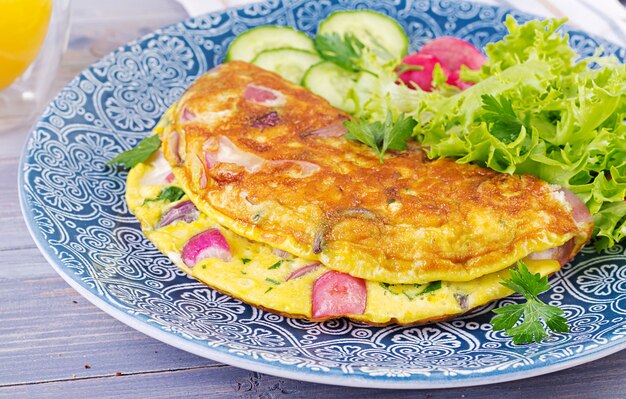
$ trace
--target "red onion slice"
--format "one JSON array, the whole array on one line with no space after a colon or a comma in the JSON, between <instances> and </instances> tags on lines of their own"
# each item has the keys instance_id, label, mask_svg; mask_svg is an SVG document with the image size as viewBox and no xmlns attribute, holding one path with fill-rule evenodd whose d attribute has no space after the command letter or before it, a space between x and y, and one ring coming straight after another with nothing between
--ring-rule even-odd
<instances>
[{"instance_id":1,"label":"red onion slice","mask_svg":"<svg viewBox=\"0 0 626 399\"><path fill-rule=\"evenodd\" d=\"M365 310L367 297L367 288L364 280L336 271L330 271L325 273L316 280L313 286L312 297L312 318L320 318L332 316L341 316L353 314L363 314Z\"/></svg>"},{"instance_id":2,"label":"red onion slice","mask_svg":"<svg viewBox=\"0 0 626 399\"><path fill-rule=\"evenodd\" d=\"M163 214L159 223L155 228L161 228L177 221L183 221L187 223L190 223L198 219L199 213L198 209L195 206L190 200L186 200L177 204L169 209Z\"/></svg>"},{"instance_id":3,"label":"red onion slice","mask_svg":"<svg viewBox=\"0 0 626 399\"><path fill-rule=\"evenodd\" d=\"M261 168L266 160L254 154L239 149L234 143L224 136L220 136L219 143L219 149L215 158L216 162L231 163L245 167L250 172L255 172Z\"/></svg>"},{"instance_id":4,"label":"red onion slice","mask_svg":"<svg viewBox=\"0 0 626 399\"><path fill-rule=\"evenodd\" d=\"M346 134L347 130L343 123L343 120L341 120L332 123L332 124L326 127L310 131L307 131L300 134L301 137L314 136L329 138L334 137L340 137Z\"/></svg>"},{"instance_id":5,"label":"red onion slice","mask_svg":"<svg viewBox=\"0 0 626 399\"><path fill-rule=\"evenodd\" d=\"M257 86L251 84L247 86L243 96L245 100L258 103L265 106L272 106L270 107L282 106L286 101L284 94L276 90L261 86Z\"/></svg>"},{"instance_id":6,"label":"red onion slice","mask_svg":"<svg viewBox=\"0 0 626 399\"><path fill-rule=\"evenodd\" d=\"M251 127L263 129L267 127L273 127L277 125L281 122L281 119L276 111L272 111L260 117L252 122Z\"/></svg>"},{"instance_id":7,"label":"red onion slice","mask_svg":"<svg viewBox=\"0 0 626 399\"><path fill-rule=\"evenodd\" d=\"M301 277L310 273L317 269L317 268L321 266L321 263L317 262L310 264L302 267L298 269L291 273L289 277L285 280L287 281Z\"/></svg>"},{"instance_id":8,"label":"red onion slice","mask_svg":"<svg viewBox=\"0 0 626 399\"><path fill-rule=\"evenodd\" d=\"M216 229L210 229L199 234L191 238L184 247L182 251L182 258L185 264L189 267L193 267L199 262L205 259L213 258L220 259L226 262L230 261L232 256L229 244L228 243L220 231Z\"/></svg>"},{"instance_id":9,"label":"red onion slice","mask_svg":"<svg viewBox=\"0 0 626 399\"><path fill-rule=\"evenodd\" d=\"M185 107L184 107L182 112L181 121L185 122L194 119L196 115Z\"/></svg>"},{"instance_id":10,"label":"red onion slice","mask_svg":"<svg viewBox=\"0 0 626 399\"><path fill-rule=\"evenodd\" d=\"M180 134L176 131L171 131L167 148L170 159L173 160L176 165L181 165L182 161L180 154Z\"/></svg>"},{"instance_id":11,"label":"red onion slice","mask_svg":"<svg viewBox=\"0 0 626 399\"><path fill-rule=\"evenodd\" d=\"M291 259L293 255L288 252L281 250L277 248L273 248L272 251L273 254L283 259Z\"/></svg>"},{"instance_id":12,"label":"red onion slice","mask_svg":"<svg viewBox=\"0 0 626 399\"><path fill-rule=\"evenodd\" d=\"M165 181L168 183L172 183L175 179L175 174L174 176L173 172L171 172L165 177Z\"/></svg>"}]
</instances>

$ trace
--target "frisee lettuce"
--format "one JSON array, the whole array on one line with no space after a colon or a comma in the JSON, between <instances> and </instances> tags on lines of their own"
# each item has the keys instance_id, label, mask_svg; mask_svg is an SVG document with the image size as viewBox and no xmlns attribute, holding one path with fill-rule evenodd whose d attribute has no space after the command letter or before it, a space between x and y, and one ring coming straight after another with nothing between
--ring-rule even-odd
<instances>
[{"instance_id":1,"label":"frisee lettuce","mask_svg":"<svg viewBox=\"0 0 626 399\"><path fill-rule=\"evenodd\" d=\"M626 112L626 66L617 62L614 58L596 56L581 60L568 44L568 37L556 31L564 22L555 20L531 21L521 26L511 16L505 23L510 32L502 41L486 45L488 60L479 71L462 70L462 78L477 83L459 94L438 90L408 97L414 108L409 114L418 120L413 136L429 149L429 157L456 157L460 163L474 162L503 173L530 173L549 182L568 188L584 200L594 217L597 249L611 247L626 235ZM588 68L592 62L596 64L596 69Z\"/></svg>"}]
</instances>

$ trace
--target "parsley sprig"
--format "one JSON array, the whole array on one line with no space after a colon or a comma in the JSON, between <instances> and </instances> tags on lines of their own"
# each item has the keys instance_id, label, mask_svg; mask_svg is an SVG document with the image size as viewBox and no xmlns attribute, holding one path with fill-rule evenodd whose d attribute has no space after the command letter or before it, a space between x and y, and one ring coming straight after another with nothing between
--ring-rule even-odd
<instances>
[{"instance_id":1,"label":"parsley sprig","mask_svg":"<svg viewBox=\"0 0 626 399\"><path fill-rule=\"evenodd\" d=\"M331 61L345 69L355 72L367 71L364 67L360 65L362 59L365 46L353 33L347 33L341 37L336 31L331 34L327 34L317 35L315 39L315 44L321 56L327 61Z\"/></svg>"},{"instance_id":2,"label":"parsley sprig","mask_svg":"<svg viewBox=\"0 0 626 399\"><path fill-rule=\"evenodd\" d=\"M493 95L482 95L483 106L482 107L485 112L481 119L490 124L490 133L504 143L509 144L515 141L518 137L524 124L519 118L514 111L510 100L501 96L499 101Z\"/></svg>"},{"instance_id":3,"label":"parsley sprig","mask_svg":"<svg viewBox=\"0 0 626 399\"><path fill-rule=\"evenodd\" d=\"M131 169L139 163L146 161L161 145L161 141L158 135L155 134L145 138L138 143L135 147L118 155L107 163L107 165L124 164L126 169Z\"/></svg>"},{"instance_id":4,"label":"parsley sprig","mask_svg":"<svg viewBox=\"0 0 626 399\"><path fill-rule=\"evenodd\" d=\"M402 113L394 122L391 112L388 112L386 119L384 123L377 121L372 123L368 123L361 118L358 122L354 120L345 121L344 123L349 133L344 137L358 141L371 147L379 157L381 164L383 161L383 155L388 150L405 150L407 147L407 141L410 137L417 122L412 117L406 117Z\"/></svg>"},{"instance_id":5,"label":"parsley sprig","mask_svg":"<svg viewBox=\"0 0 626 399\"><path fill-rule=\"evenodd\" d=\"M548 335L541 321L553 332L568 333L569 329L563 310L555 306L545 304L538 298L539 294L550 289L547 277L541 277L540 273L532 274L523 262L518 262L518 267L510 271L510 278L504 279L501 284L523 295L527 302L519 304L510 304L494 310L497 315L491 321L494 331L504 330L506 334L512 337L514 344L526 344L541 341ZM523 315L523 320L519 325L517 323Z\"/></svg>"}]
</instances>

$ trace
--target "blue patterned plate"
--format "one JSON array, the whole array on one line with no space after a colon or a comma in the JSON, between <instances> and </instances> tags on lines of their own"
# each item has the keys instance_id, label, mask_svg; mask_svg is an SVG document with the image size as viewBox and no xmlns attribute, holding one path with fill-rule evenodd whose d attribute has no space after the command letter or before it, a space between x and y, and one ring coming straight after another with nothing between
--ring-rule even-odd
<instances>
[{"instance_id":1,"label":"blue patterned plate","mask_svg":"<svg viewBox=\"0 0 626 399\"><path fill-rule=\"evenodd\" d=\"M121 48L91 66L68 84L48 107L28 141L21 160L20 187L22 209L32 235L49 262L68 283L97 306L123 322L155 338L182 349L224 363L279 376L316 382L365 387L420 388L484 384L529 377L577 365L626 348L626 257L623 245L599 254L590 247L551 279L552 289L544 299L565 309L571 324L571 334L551 336L541 344L515 346L500 332L493 332L489 323L492 307L518 301L519 297L508 298L450 322L417 327L373 327L344 320L315 323L285 318L253 308L210 289L183 274L144 237L124 201L126 175L104 165L107 160L135 145L155 124L162 113L201 74L222 61L226 48L236 35L252 27L265 24L290 25L313 35L319 21L336 9L370 8L393 16L406 28L414 49L435 36L452 35L467 39L479 47L504 35L503 19L509 12L522 21L531 17L519 12L464 2L401 0L383 2L375 0L276 0L186 20L159 30ZM599 45L622 60L626 57L626 50L578 31L571 31L571 44L582 54L592 54Z\"/></svg>"}]
</instances>

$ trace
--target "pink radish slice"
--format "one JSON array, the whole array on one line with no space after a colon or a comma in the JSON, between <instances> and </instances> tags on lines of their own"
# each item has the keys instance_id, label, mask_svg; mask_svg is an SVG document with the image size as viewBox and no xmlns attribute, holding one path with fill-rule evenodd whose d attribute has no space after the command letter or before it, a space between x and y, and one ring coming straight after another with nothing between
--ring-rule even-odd
<instances>
[{"instance_id":1,"label":"pink radish slice","mask_svg":"<svg viewBox=\"0 0 626 399\"><path fill-rule=\"evenodd\" d=\"M314 136L318 136L327 138L332 137L340 137L346 134L347 130L343 123L343 120L332 123L332 124L326 127L314 130L301 133L300 137Z\"/></svg>"},{"instance_id":2,"label":"pink radish slice","mask_svg":"<svg viewBox=\"0 0 626 399\"><path fill-rule=\"evenodd\" d=\"M423 91L431 91L432 87L433 71L437 63L440 64L442 69L447 77L451 74L436 56L430 54L416 53L408 56L403 59L403 63L412 66L421 66L422 70L409 70L401 74L399 77L407 86L413 88L416 83Z\"/></svg>"},{"instance_id":3,"label":"pink radish slice","mask_svg":"<svg viewBox=\"0 0 626 399\"><path fill-rule=\"evenodd\" d=\"M183 221L187 223L190 223L198 219L199 211L191 201L187 200L175 205L169 209L162 215L161 220L157 226L159 228L166 226L175 222L176 221Z\"/></svg>"},{"instance_id":4,"label":"pink radish slice","mask_svg":"<svg viewBox=\"0 0 626 399\"><path fill-rule=\"evenodd\" d=\"M232 254L228 243L220 231L216 229L210 229L199 234L191 238L184 247L182 251L182 258L185 264L189 267L193 267L199 262L205 259L212 258L220 259L226 262L231 260Z\"/></svg>"},{"instance_id":5,"label":"pink radish slice","mask_svg":"<svg viewBox=\"0 0 626 399\"><path fill-rule=\"evenodd\" d=\"M571 255L575 244L574 239L571 239L564 244L556 248L552 248L539 252L532 253L526 257L532 260L557 260L562 265L566 264L571 259Z\"/></svg>"},{"instance_id":6,"label":"pink radish slice","mask_svg":"<svg viewBox=\"0 0 626 399\"><path fill-rule=\"evenodd\" d=\"M347 274L336 271L329 271L318 278L313 285L312 298L312 318L320 318L332 316L342 316L352 314L363 314L365 310L367 297L367 291L365 281Z\"/></svg>"},{"instance_id":7,"label":"pink radish slice","mask_svg":"<svg viewBox=\"0 0 626 399\"><path fill-rule=\"evenodd\" d=\"M585 204L579 197L569 190L565 188L561 188L559 191L563 192L566 199L572 208L572 215L574 219L577 223L589 223L593 221L593 219L588 208L587 208Z\"/></svg>"},{"instance_id":8,"label":"pink radish slice","mask_svg":"<svg viewBox=\"0 0 626 399\"><path fill-rule=\"evenodd\" d=\"M244 93L244 98L247 100L257 102L264 102L269 101L276 100L278 97L273 91L260 86L248 85Z\"/></svg>"},{"instance_id":9,"label":"pink radish slice","mask_svg":"<svg viewBox=\"0 0 626 399\"><path fill-rule=\"evenodd\" d=\"M432 55L436 57L442 62L444 66L452 72L459 71L462 65L466 65L470 69L479 69L485 63L486 59L484 55L475 47L470 43L464 40L453 37L446 36L437 38L432 40L427 43L420 49L419 53Z\"/></svg>"},{"instance_id":10,"label":"pink radish slice","mask_svg":"<svg viewBox=\"0 0 626 399\"><path fill-rule=\"evenodd\" d=\"M469 87L473 83L464 82L459 78L462 65L466 65L469 69L478 70L486 61L485 56L470 43L464 40L452 37L441 37L432 40L424 45L421 49L419 53L432 55L438 58L441 62L450 72L447 84L448 83L463 89Z\"/></svg>"},{"instance_id":11,"label":"pink radish slice","mask_svg":"<svg viewBox=\"0 0 626 399\"><path fill-rule=\"evenodd\" d=\"M312 272L322 265L320 264L322 263L316 262L302 267L298 269L291 273L289 277L286 279L287 281L301 277Z\"/></svg>"}]
</instances>

